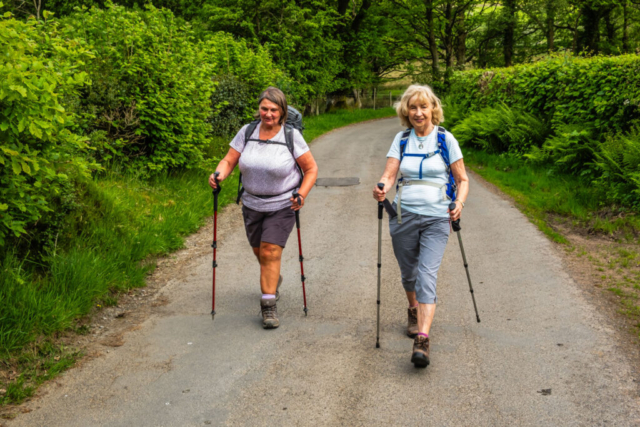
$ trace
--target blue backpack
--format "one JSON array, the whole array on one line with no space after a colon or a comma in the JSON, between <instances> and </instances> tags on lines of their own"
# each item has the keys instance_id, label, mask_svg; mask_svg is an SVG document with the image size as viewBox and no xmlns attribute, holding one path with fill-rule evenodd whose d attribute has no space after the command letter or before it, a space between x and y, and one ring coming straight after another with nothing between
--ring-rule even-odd
<instances>
[{"instance_id":1,"label":"blue backpack","mask_svg":"<svg viewBox=\"0 0 640 427\"><path fill-rule=\"evenodd\" d=\"M441 189L443 193L443 197L455 202L457 188L453 174L451 170L449 156L449 149L446 143L446 133L444 127L438 126L438 148L434 152L422 154L405 153L409 138L412 130L408 129L403 132L400 142L400 164L404 157L415 157L422 158L420 165L419 176L419 180L405 180L404 177L399 178L397 188L399 197L397 206L398 210L398 223L402 224L401 215L401 203L402 187L406 185L423 185L435 187ZM422 163L427 159L438 154L440 154L446 166L446 172L449 178L447 184L441 185L427 181L422 178Z\"/></svg>"}]
</instances>

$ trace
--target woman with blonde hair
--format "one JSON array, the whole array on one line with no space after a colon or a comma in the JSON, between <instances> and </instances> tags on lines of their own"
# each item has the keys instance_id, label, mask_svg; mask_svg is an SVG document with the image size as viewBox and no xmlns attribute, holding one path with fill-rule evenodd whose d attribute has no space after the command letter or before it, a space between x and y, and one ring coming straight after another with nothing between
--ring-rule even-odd
<instances>
[{"instance_id":1,"label":"woman with blonde hair","mask_svg":"<svg viewBox=\"0 0 640 427\"><path fill-rule=\"evenodd\" d=\"M458 142L452 135L439 125L444 119L441 102L429 86L413 85L406 90L396 108L397 114L406 130L397 134L387 155L386 167L379 182L384 184L384 188L374 187L373 198L381 202L395 183L399 171L401 175L394 203L398 216L390 219L390 231L393 247L401 272L402 283L409 303L407 334L414 339L411 361L415 367L426 367L429 363L429 334L436 308L436 280L450 231L450 222L459 219L469 192L469 183ZM455 199L455 209L449 210L451 199ZM451 177L456 181L454 186Z\"/></svg>"}]
</instances>

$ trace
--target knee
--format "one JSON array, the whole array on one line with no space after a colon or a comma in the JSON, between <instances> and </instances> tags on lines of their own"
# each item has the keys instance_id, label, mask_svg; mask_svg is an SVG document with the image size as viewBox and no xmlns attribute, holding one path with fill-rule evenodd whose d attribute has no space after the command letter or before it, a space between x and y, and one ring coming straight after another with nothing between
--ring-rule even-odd
<instances>
[{"instance_id":1,"label":"knee","mask_svg":"<svg viewBox=\"0 0 640 427\"><path fill-rule=\"evenodd\" d=\"M260 255L259 255L261 263L267 263L272 262L279 261L281 257L281 251L279 246L271 244L263 244L260 248Z\"/></svg>"}]
</instances>

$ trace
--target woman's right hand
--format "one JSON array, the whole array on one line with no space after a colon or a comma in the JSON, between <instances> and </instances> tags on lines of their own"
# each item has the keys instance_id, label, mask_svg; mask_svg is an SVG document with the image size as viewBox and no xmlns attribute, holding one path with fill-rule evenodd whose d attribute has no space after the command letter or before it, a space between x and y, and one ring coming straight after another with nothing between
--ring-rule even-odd
<instances>
[{"instance_id":1,"label":"woman's right hand","mask_svg":"<svg viewBox=\"0 0 640 427\"><path fill-rule=\"evenodd\" d=\"M212 189L217 189L216 178L215 173L213 174L211 174L209 178L209 184ZM219 182L223 181L226 177L221 173L219 173L217 177L217 181Z\"/></svg>"},{"instance_id":2,"label":"woman's right hand","mask_svg":"<svg viewBox=\"0 0 640 427\"><path fill-rule=\"evenodd\" d=\"M383 189L381 189L376 185L374 188L373 194L373 198L378 201L380 202L384 201L387 192L386 188L386 184Z\"/></svg>"}]
</instances>

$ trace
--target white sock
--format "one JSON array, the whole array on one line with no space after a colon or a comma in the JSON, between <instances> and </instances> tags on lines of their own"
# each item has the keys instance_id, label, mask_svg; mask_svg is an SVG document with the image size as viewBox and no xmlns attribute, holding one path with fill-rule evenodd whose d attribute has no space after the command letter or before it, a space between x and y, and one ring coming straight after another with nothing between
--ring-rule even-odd
<instances>
[{"instance_id":1,"label":"white sock","mask_svg":"<svg viewBox=\"0 0 640 427\"><path fill-rule=\"evenodd\" d=\"M276 298L275 294L262 294L262 299L274 299Z\"/></svg>"}]
</instances>

